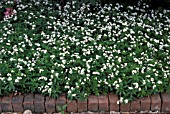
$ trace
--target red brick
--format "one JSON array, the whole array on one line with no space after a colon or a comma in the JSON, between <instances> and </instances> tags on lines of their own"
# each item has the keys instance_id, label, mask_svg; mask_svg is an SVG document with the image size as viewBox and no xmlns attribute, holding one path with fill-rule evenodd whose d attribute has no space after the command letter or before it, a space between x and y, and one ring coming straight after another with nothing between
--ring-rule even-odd
<instances>
[{"instance_id":1,"label":"red brick","mask_svg":"<svg viewBox=\"0 0 170 114\"><path fill-rule=\"evenodd\" d=\"M76 113L77 111L77 104L76 100L70 101L71 100L67 100L67 112L71 113L70 112Z\"/></svg>"},{"instance_id":2,"label":"red brick","mask_svg":"<svg viewBox=\"0 0 170 114\"><path fill-rule=\"evenodd\" d=\"M24 104L24 110L32 110L30 111L34 112L34 94L30 93L31 94L25 94L24 97L24 101L23 106Z\"/></svg>"},{"instance_id":3,"label":"red brick","mask_svg":"<svg viewBox=\"0 0 170 114\"><path fill-rule=\"evenodd\" d=\"M46 111L47 113L51 113L56 111L56 105L55 107L56 100L54 98L46 97L45 105Z\"/></svg>"},{"instance_id":4,"label":"red brick","mask_svg":"<svg viewBox=\"0 0 170 114\"><path fill-rule=\"evenodd\" d=\"M36 113L40 113L45 112L45 108L44 104L45 104L44 96L43 96L39 94L35 94L35 98L34 105L35 111Z\"/></svg>"},{"instance_id":5,"label":"red brick","mask_svg":"<svg viewBox=\"0 0 170 114\"><path fill-rule=\"evenodd\" d=\"M135 100L131 102L131 107L130 105L131 108L132 113L133 112L137 112L140 111L140 101L142 100L138 99L136 100Z\"/></svg>"},{"instance_id":6,"label":"red brick","mask_svg":"<svg viewBox=\"0 0 170 114\"><path fill-rule=\"evenodd\" d=\"M161 94L162 96L162 110L160 111L165 112L170 112L170 93L163 93Z\"/></svg>"},{"instance_id":7,"label":"red brick","mask_svg":"<svg viewBox=\"0 0 170 114\"><path fill-rule=\"evenodd\" d=\"M66 103L67 100L65 96L66 95L62 95L58 97L56 101L56 109L57 111L58 107L62 107L67 104ZM66 108L65 111L66 113Z\"/></svg>"},{"instance_id":8,"label":"red brick","mask_svg":"<svg viewBox=\"0 0 170 114\"><path fill-rule=\"evenodd\" d=\"M130 102L126 104L120 104L120 111L123 112L130 112Z\"/></svg>"},{"instance_id":9,"label":"red brick","mask_svg":"<svg viewBox=\"0 0 170 114\"><path fill-rule=\"evenodd\" d=\"M110 112L100 111L102 112L95 113L98 114L110 114Z\"/></svg>"},{"instance_id":10,"label":"red brick","mask_svg":"<svg viewBox=\"0 0 170 114\"><path fill-rule=\"evenodd\" d=\"M151 98L151 111L160 111L161 109L161 99L159 94L155 94L157 95L152 95Z\"/></svg>"},{"instance_id":11,"label":"red brick","mask_svg":"<svg viewBox=\"0 0 170 114\"><path fill-rule=\"evenodd\" d=\"M16 95L18 96L14 96L12 100L12 103L14 112L23 112L24 111L23 108L23 102L24 98L23 95Z\"/></svg>"},{"instance_id":12,"label":"red brick","mask_svg":"<svg viewBox=\"0 0 170 114\"><path fill-rule=\"evenodd\" d=\"M98 111L98 97L93 95L91 95L90 97L89 95L88 102L88 110L93 112L94 110L94 112Z\"/></svg>"},{"instance_id":13,"label":"red brick","mask_svg":"<svg viewBox=\"0 0 170 114\"><path fill-rule=\"evenodd\" d=\"M12 99L13 95L12 94L9 96L4 96L2 99L1 105L2 111L3 112L13 112L12 103Z\"/></svg>"},{"instance_id":14,"label":"red brick","mask_svg":"<svg viewBox=\"0 0 170 114\"><path fill-rule=\"evenodd\" d=\"M119 104L117 104L117 101L119 101L119 97L115 94L109 94L109 98L110 110L111 111L119 112Z\"/></svg>"},{"instance_id":15,"label":"red brick","mask_svg":"<svg viewBox=\"0 0 170 114\"><path fill-rule=\"evenodd\" d=\"M78 112L87 112L87 100L82 101L78 100L77 104L78 102Z\"/></svg>"},{"instance_id":16,"label":"red brick","mask_svg":"<svg viewBox=\"0 0 170 114\"><path fill-rule=\"evenodd\" d=\"M103 95L98 97L99 107L99 111L108 111L109 109L108 96L106 94L105 96Z\"/></svg>"},{"instance_id":17,"label":"red brick","mask_svg":"<svg viewBox=\"0 0 170 114\"><path fill-rule=\"evenodd\" d=\"M111 110L109 114L123 114L123 112L119 113L121 112L112 111Z\"/></svg>"},{"instance_id":18,"label":"red brick","mask_svg":"<svg viewBox=\"0 0 170 114\"><path fill-rule=\"evenodd\" d=\"M150 97L145 97L141 99L141 109L139 110L143 111L147 111L150 110L151 102Z\"/></svg>"}]
</instances>

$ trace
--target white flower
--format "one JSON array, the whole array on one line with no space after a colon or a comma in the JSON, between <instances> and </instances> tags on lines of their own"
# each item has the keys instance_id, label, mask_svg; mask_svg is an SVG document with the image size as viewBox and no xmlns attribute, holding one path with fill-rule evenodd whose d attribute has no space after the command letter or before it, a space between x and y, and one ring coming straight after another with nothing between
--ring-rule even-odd
<instances>
[{"instance_id":1,"label":"white flower","mask_svg":"<svg viewBox=\"0 0 170 114\"><path fill-rule=\"evenodd\" d=\"M50 56L53 60L55 57L55 55L50 55Z\"/></svg>"},{"instance_id":2,"label":"white flower","mask_svg":"<svg viewBox=\"0 0 170 114\"><path fill-rule=\"evenodd\" d=\"M119 84L116 84L116 89L119 88Z\"/></svg>"},{"instance_id":3,"label":"white flower","mask_svg":"<svg viewBox=\"0 0 170 114\"><path fill-rule=\"evenodd\" d=\"M128 87L128 89L133 90L133 87Z\"/></svg>"},{"instance_id":4,"label":"white flower","mask_svg":"<svg viewBox=\"0 0 170 114\"><path fill-rule=\"evenodd\" d=\"M157 88L156 87L156 85L153 85L153 89Z\"/></svg>"},{"instance_id":5,"label":"white flower","mask_svg":"<svg viewBox=\"0 0 170 114\"><path fill-rule=\"evenodd\" d=\"M83 75L85 74L85 69L81 69L80 74Z\"/></svg>"},{"instance_id":6,"label":"white flower","mask_svg":"<svg viewBox=\"0 0 170 114\"><path fill-rule=\"evenodd\" d=\"M143 85L147 84L146 83L145 79L144 81L143 79Z\"/></svg>"},{"instance_id":7,"label":"white flower","mask_svg":"<svg viewBox=\"0 0 170 114\"><path fill-rule=\"evenodd\" d=\"M128 99L126 99L124 101L126 105L128 103Z\"/></svg>"},{"instance_id":8,"label":"white flower","mask_svg":"<svg viewBox=\"0 0 170 114\"><path fill-rule=\"evenodd\" d=\"M135 34L135 32L131 29L130 28L130 33L133 34Z\"/></svg>"},{"instance_id":9,"label":"white flower","mask_svg":"<svg viewBox=\"0 0 170 114\"><path fill-rule=\"evenodd\" d=\"M43 72L44 70L43 69L39 69L39 73Z\"/></svg>"},{"instance_id":10,"label":"white flower","mask_svg":"<svg viewBox=\"0 0 170 114\"><path fill-rule=\"evenodd\" d=\"M119 56L118 61L121 62L121 57L120 58Z\"/></svg>"},{"instance_id":11,"label":"white flower","mask_svg":"<svg viewBox=\"0 0 170 114\"><path fill-rule=\"evenodd\" d=\"M123 82L122 81L119 77L119 83Z\"/></svg>"},{"instance_id":12,"label":"white flower","mask_svg":"<svg viewBox=\"0 0 170 114\"><path fill-rule=\"evenodd\" d=\"M39 47L41 45L39 43L35 43L35 45Z\"/></svg>"},{"instance_id":13,"label":"white flower","mask_svg":"<svg viewBox=\"0 0 170 114\"><path fill-rule=\"evenodd\" d=\"M93 72L92 74L96 75L100 75L100 73L98 72Z\"/></svg>"},{"instance_id":14,"label":"white flower","mask_svg":"<svg viewBox=\"0 0 170 114\"><path fill-rule=\"evenodd\" d=\"M135 85L136 90L139 86L138 83L133 83L133 85Z\"/></svg>"},{"instance_id":15,"label":"white flower","mask_svg":"<svg viewBox=\"0 0 170 114\"><path fill-rule=\"evenodd\" d=\"M71 88L69 86L65 86L66 90L67 89Z\"/></svg>"},{"instance_id":16,"label":"white flower","mask_svg":"<svg viewBox=\"0 0 170 114\"><path fill-rule=\"evenodd\" d=\"M72 94L72 97L75 97L76 95L77 94Z\"/></svg>"},{"instance_id":17,"label":"white flower","mask_svg":"<svg viewBox=\"0 0 170 114\"><path fill-rule=\"evenodd\" d=\"M54 70L51 70L51 73L54 73Z\"/></svg>"},{"instance_id":18,"label":"white flower","mask_svg":"<svg viewBox=\"0 0 170 114\"><path fill-rule=\"evenodd\" d=\"M139 88L138 91L141 91L141 88Z\"/></svg>"},{"instance_id":19,"label":"white flower","mask_svg":"<svg viewBox=\"0 0 170 114\"><path fill-rule=\"evenodd\" d=\"M141 71L141 73L144 73L145 67L143 67Z\"/></svg>"},{"instance_id":20,"label":"white flower","mask_svg":"<svg viewBox=\"0 0 170 114\"><path fill-rule=\"evenodd\" d=\"M154 78L151 78L152 83L154 80Z\"/></svg>"},{"instance_id":21,"label":"white flower","mask_svg":"<svg viewBox=\"0 0 170 114\"><path fill-rule=\"evenodd\" d=\"M155 39L154 40L155 43L159 43L159 40Z\"/></svg>"},{"instance_id":22,"label":"white flower","mask_svg":"<svg viewBox=\"0 0 170 114\"><path fill-rule=\"evenodd\" d=\"M146 75L147 78L151 77L149 76L151 75Z\"/></svg>"},{"instance_id":23,"label":"white flower","mask_svg":"<svg viewBox=\"0 0 170 114\"><path fill-rule=\"evenodd\" d=\"M71 94L71 90L70 91L69 89L68 94Z\"/></svg>"},{"instance_id":24,"label":"white flower","mask_svg":"<svg viewBox=\"0 0 170 114\"><path fill-rule=\"evenodd\" d=\"M50 87L48 90L48 93L51 93L52 91L52 89Z\"/></svg>"},{"instance_id":25,"label":"white flower","mask_svg":"<svg viewBox=\"0 0 170 114\"><path fill-rule=\"evenodd\" d=\"M112 73L108 75L112 78L114 77L114 74Z\"/></svg>"},{"instance_id":26,"label":"white flower","mask_svg":"<svg viewBox=\"0 0 170 114\"><path fill-rule=\"evenodd\" d=\"M55 76L58 77L59 75L59 73L55 73Z\"/></svg>"},{"instance_id":27,"label":"white flower","mask_svg":"<svg viewBox=\"0 0 170 114\"><path fill-rule=\"evenodd\" d=\"M132 70L132 74L136 74L138 72L136 70Z\"/></svg>"},{"instance_id":28,"label":"white flower","mask_svg":"<svg viewBox=\"0 0 170 114\"><path fill-rule=\"evenodd\" d=\"M54 83L50 82L49 81L48 85L52 85Z\"/></svg>"},{"instance_id":29,"label":"white flower","mask_svg":"<svg viewBox=\"0 0 170 114\"><path fill-rule=\"evenodd\" d=\"M123 101L123 97L120 97L120 103L124 102Z\"/></svg>"},{"instance_id":30,"label":"white flower","mask_svg":"<svg viewBox=\"0 0 170 114\"><path fill-rule=\"evenodd\" d=\"M15 79L16 84L18 82L19 82L20 79L23 79L21 77L17 77L17 79Z\"/></svg>"},{"instance_id":31,"label":"white flower","mask_svg":"<svg viewBox=\"0 0 170 114\"><path fill-rule=\"evenodd\" d=\"M9 76L7 80L10 81L13 79L10 77Z\"/></svg>"},{"instance_id":32,"label":"white flower","mask_svg":"<svg viewBox=\"0 0 170 114\"><path fill-rule=\"evenodd\" d=\"M9 74L8 72L7 76L11 76L10 72Z\"/></svg>"},{"instance_id":33,"label":"white flower","mask_svg":"<svg viewBox=\"0 0 170 114\"><path fill-rule=\"evenodd\" d=\"M66 60L62 60L62 63L65 64L66 64Z\"/></svg>"},{"instance_id":34,"label":"white flower","mask_svg":"<svg viewBox=\"0 0 170 114\"><path fill-rule=\"evenodd\" d=\"M17 16L15 16L14 19L15 22L17 20Z\"/></svg>"},{"instance_id":35,"label":"white flower","mask_svg":"<svg viewBox=\"0 0 170 114\"><path fill-rule=\"evenodd\" d=\"M98 55L96 55L96 59L99 59L101 57Z\"/></svg>"},{"instance_id":36,"label":"white flower","mask_svg":"<svg viewBox=\"0 0 170 114\"><path fill-rule=\"evenodd\" d=\"M82 82L81 81L81 85L84 85L86 83Z\"/></svg>"},{"instance_id":37,"label":"white flower","mask_svg":"<svg viewBox=\"0 0 170 114\"><path fill-rule=\"evenodd\" d=\"M72 74L73 72L71 68L70 67L69 74Z\"/></svg>"},{"instance_id":38,"label":"white flower","mask_svg":"<svg viewBox=\"0 0 170 114\"><path fill-rule=\"evenodd\" d=\"M162 84L162 80L161 82L160 80L156 83L161 84Z\"/></svg>"},{"instance_id":39,"label":"white flower","mask_svg":"<svg viewBox=\"0 0 170 114\"><path fill-rule=\"evenodd\" d=\"M34 69L35 68L29 67L29 71L33 71Z\"/></svg>"}]
</instances>

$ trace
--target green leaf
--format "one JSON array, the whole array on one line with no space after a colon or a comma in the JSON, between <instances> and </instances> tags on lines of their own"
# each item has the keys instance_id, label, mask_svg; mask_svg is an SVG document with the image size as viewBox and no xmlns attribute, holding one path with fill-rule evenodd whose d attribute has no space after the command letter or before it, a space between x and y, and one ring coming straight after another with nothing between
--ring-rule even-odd
<instances>
[{"instance_id":1,"label":"green leaf","mask_svg":"<svg viewBox=\"0 0 170 114\"><path fill-rule=\"evenodd\" d=\"M90 0L90 2L93 6L94 4L95 6L96 0Z\"/></svg>"}]
</instances>

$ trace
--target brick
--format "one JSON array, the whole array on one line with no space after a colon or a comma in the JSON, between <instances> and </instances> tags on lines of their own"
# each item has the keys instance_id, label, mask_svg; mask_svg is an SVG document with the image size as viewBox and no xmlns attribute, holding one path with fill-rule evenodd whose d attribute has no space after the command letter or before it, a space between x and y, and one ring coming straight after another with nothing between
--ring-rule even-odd
<instances>
[{"instance_id":1,"label":"brick","mask_svg":"<svg viewBox=\"0 0 170 114\"><path fill-rule=\"evenodd\" d=\"M170 93L163 93L161 94L162 98L162 110L160 111L165 112L170 112Z\"/></svg>"},{"instance_id":2,"label":"brick","mask_svg":"<svg viewBox=\"0 0 170 114\"><path fill-rule=\"evenodd\" d=\"M97 114L110 114L110 112L100 111L102 112L98 112Z\"/></svg>"},{"instance_id":3,"label":"brick","mask_svg":"<svg viewBox=\"0 0 170 114\"><path fill-rule=\"evenodd\" d=\"M121 112L110 111L110 114L124 114L122 112L120 113Z\"/></svg>"},{"instance_id":4,"label":"brick","mask_svg":"<svg viewBox=\"0 0 170 114\"><path fill-rule=\"evenodd\" d=\"M98 97L93 95L92 95L88 97L88 110L93 112L94 110L94 112L98 111Z\"/></svg>"},{"instance_id":5,"label":"brick","mask_svg":"<svg viewBox=\"0 0 170 114\"><path fill-rule=\"evenodd\" d=\"M147 111L150 110L151 102L150 97L143 97L145 98L141 98L141 109L139 110L143 111Z\"/></svg>"},{"instance_id":6,"label":"brick","mask_svg":"<svg viewBox=\"0 0 170 114\"><path fill-rule=\"evenodd\" d=\"M25 110L22 114L33 114L35 113L31 113L33 112L29 110Z\"/></svg>"},{"instance_id":7,"label":"brick","mask_svg":"<svg viewBox=\"0 0 170 114\"><path fill-rule=\"evenodd\" d=\"M12 94L9 96L4 96L2 99L1 105L2 111L3 112L13 112L12 103L12 99L13 95Z\"/></svg>"},{"instance_id":8,"label":"brick","mask_svg":"<svg viewBox=\"0 0 170 114\"><path fill-rule=\"evenodd\" d=\"M152 114L152 113L140 112L119 112L121 113L117 112L115 113L111 113L114 114Z\"/></svg>"},{"instance_id":9,"label":"brick","mask_svg":"<svg viewBox=\"0 0 170 114\"><path fill-rule=\"evenodd\" d=\"M77 104L76 100L70 101L71 100L67 100L67 112L71 113L70 112L76 113L77 111Z\"/></svg>"},{"instance_id":10,"label":"brick","mask_svg":"<svg viewBox=\"0 0 170 114\"><path fill-rule=\"evenodd\" d=\"M30 93L31 94L25 94L24 97L24 103L23 101L24 110L32 110L30 111L34 112L34 94Z\"/></svg>"},{"instance_id":11,"label":"brick","mask_svg":"<svg viewBox=\"0 0 170 114\"><path fill-rule=\"evenodd\" d=\"M120 111L123 112L130 112L130 102L126 104L120 104Z\"/></svg>"},{"instance_id":12,"label":"brick","mask_svg":"<svg viewBox=\"0 0 170 114\"><path fill-rule=\"evenodd\" d=\"M136 112L140 111L140 101L142 100L138 99L136 100L135 100L131 102L131 106L130 107L132 112Z\"/></svg>"},{"instance_id":13,"label":"brick","mask_svg":"<svg viewBox=\"0 0 170 114\"><path fill-rule=\"evenodd\" d=\"M160 111L161 109L161 99L159 94L155 94L157 95L152 95L151 98L151 111Z\"/></svg>"},{"instance_id":14,"label":"brick","mask_svg":"<svg viewBox=\"0 0 170 114\"><path fill-rule=\"evenodd\" d=\"M14 96L12 100L12 104L14 112L23 112L24 111L23 108L23 104L24 96L22 95L16 95L18 96Z\"/></svg>"},{"instance_id":15,"label":"brick","mask_svg":"<svg viewBox=\"0 0 170 114\"><path fill-rule=\"evenodd\" d=\"M108 96L106 94L105 96L103 95L98 97L99 107L99 111L108 111L109 109Z\"/></svg>"},{"instance_id":16,"label":"brick","mask_svg":"<svg viewBox=\"0 0 170 114\"><path fill-rule=\"evenodd\" d=\"M87 112L87 100L82 101L78 100L77 104L78 102L78 112Z\"/></svg>"},{"instance_id":17,"label":"brick","mask_svg":"<svg viewBox=\"0 0 170 114\"><path fill-rule=\"evenodd\" d=\"M115 94L109 94L109 98L110 110L111 111L119 112L119 104L117 104L117 101L119 101L119 97Z\"/></svg>"},{"instance_id":18,"label":"brick","mask_svg":"<svg viewBox=\"0 0 170 114\"><path fill-rule=\"evenodd\" d=\"M67 100L65 96L66 95L62 95L58 97L56 101L56 109L57 111L58 107L62 107L67 104L66 103ZM65 111L66 113L66 108Z\"/></svg>"},{"instance_id":19,"label":"brick","mask_svg":"<svg viewBox=\"0 0 170 114\"><path fill-rule=\"evenodd\" d=\"M54 98L46 97L45 106L46 112L48 113L52 113L56 111L56 105L55 107L56 100Z\"/></svg>"},{"instance_id":20,"label":"brick","mask_svg":"<svg viewBox=\"0 0 170 114\"><path fill-rule=\"evenodd\" d=\"M39 94L35 94L34 107L36 109L34 109L36 113L40 113L45 112L45 108L44 104L45 104L44 96L43 96Z\"/></svg>"}]
</instances>

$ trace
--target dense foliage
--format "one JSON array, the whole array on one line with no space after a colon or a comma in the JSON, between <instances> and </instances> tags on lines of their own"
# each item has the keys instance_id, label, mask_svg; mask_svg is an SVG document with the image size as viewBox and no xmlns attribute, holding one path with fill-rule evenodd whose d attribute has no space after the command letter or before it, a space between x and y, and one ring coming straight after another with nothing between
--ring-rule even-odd
<instances>
[{"instance_id":1,"label":"dense foliage","mask_svg":"<svg viewBox=\"0 0 170 114\"><path fill-rule=\"evenodd\" d=\"M153 10L145 3L141 3L135 6L124 6L118 3L114 4L106 4L103 6L98 2L92 7L88 2L87 4L83 3L78 10L76 7L77 3L76 1L68 2L63 8L57 3L53 1L44 0L36 2L32 1L28 3L22 2L16 3L12 1L4 2L0 3L1 9L5 9L4 14L0 22L0 95L7 94L13 92L36 92L55 97L63 93L67 93L68 98L73 99L82 99L91 94L104 94L110 92L117 93L121 98L119 102L127 102L134 99L136 97L141 97L153 94L159 92L164 92L170 90L170 20L170 10L163 9L157 10Z\"/></svg>"},{"instance_id":2,"label":"dense foliage","mask_svg":"<svg viewBox=\"0 0 170 114\"><path fill-rule=\"evenodd\" d=\"M81 6L80 5L80 4L85 3L90 3L91 5L95 5L97 1L98 2L102 4L102 5L105 4L109 4L109 3L113 4L120 3L126 5L137 5L139 2L139 0L76 0L77 4L78 3L77 7ZM170 9L170 0L140 0L140 2L146 3L152 7L150 8L156 8L161 7ZM61 6L64 6L67 2L71 2L73 0L56 0L57 2L61 4Z\"/></svg>"}]
</instances>

